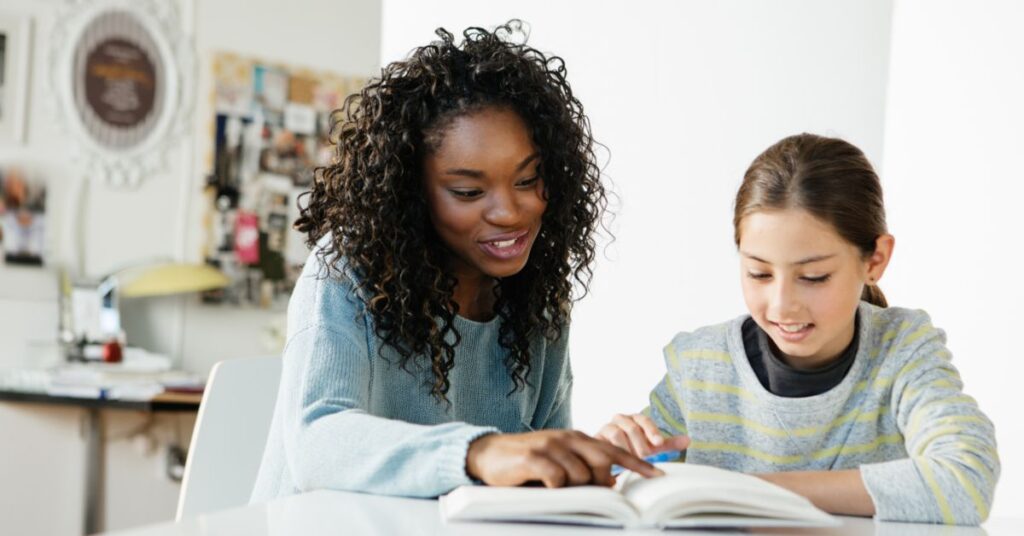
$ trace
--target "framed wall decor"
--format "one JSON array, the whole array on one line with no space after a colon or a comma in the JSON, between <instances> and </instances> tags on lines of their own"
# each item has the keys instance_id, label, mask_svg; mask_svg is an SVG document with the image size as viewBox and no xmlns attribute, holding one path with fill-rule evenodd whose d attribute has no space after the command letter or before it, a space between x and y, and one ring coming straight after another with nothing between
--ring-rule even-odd
<instances>
[{"instance_id":1,"label":"framed wall decor","mask_svg":"<svg viewBox=\"0 0 1024 536\"><path fill-rule=\"evenodd\" d=\"M163 167L166 154L186 130L191 113L194 55L190 39L183 33L175 2L155 0L78 0L67 5L54 30L50 77L61 117L72 135L75 146L74 156L84 161L90 175L113 185L136 185L147 175Z\"/></svg>"},{"instance_id":2,"label":"framed wall decor","mask_svg":"<svg viewBox=\"0 0 1024 536\"><path fill-rule=\"evenodd\" d=\"M28 77L31 54L31 20L26 16L0 11L0 143L20 143L24 141L27 112Z\"/></svg>"}]
</instances>

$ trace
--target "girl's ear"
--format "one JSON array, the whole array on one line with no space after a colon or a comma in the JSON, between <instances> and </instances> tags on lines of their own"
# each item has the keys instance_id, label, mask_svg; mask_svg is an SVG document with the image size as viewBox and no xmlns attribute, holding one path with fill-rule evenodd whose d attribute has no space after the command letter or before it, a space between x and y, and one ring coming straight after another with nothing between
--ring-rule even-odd
<instances>
[{"instance_id":1,"label":"girl's ear","mask_svg":"<svg viewBox=\"0 0 1024 536\"><path fill-rule=\"evenodd\" d=\"M867 283L871 285L878 283L884 273L893 253L895 242L894 236L890 234L883 234L876 239L875 250L866 260L866 271Z\"/></svg>"}]
</instances>

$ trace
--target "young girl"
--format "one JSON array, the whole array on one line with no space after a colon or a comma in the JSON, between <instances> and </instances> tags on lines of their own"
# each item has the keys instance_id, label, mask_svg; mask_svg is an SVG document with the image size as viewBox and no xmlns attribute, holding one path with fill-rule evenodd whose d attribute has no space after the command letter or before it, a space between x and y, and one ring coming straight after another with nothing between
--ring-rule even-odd
<instances>
[{"instance_id":1,"label":"young girl","mask_svg":"<svg viewBox=\"0 0 1024 536\"><path fill-rule=\"evenodd\" d=\"M742 288L750 315L676 336L664 350L668 373L650 394L650 405L639 415L617 415L597 436L640 455L685 447L685 461L752 473L807 497L822 509L839 514L874 516L884 520L976 525L987 518L1000 468L992 423L963 391L942 331L932 326L926 312L888 306L877 285L892 255L895 240L887 231L879 179L860 150L841 140L804 134L780 140L753 161L737 194L734 217L735 239L739 250Z\"/></svg>"},{"instance_id":2,"label":"young girl","mask_svg":"<svg viewBox=\"0 0 1024 536\"><path fill-rule=\"evenodd\" d=\"M625 465L650 476L658 471L628 452L569 429L572 377L566 346L573 281L588 282L594 251L593 233L605 202L587 120L567 82L561 61L510 39L520 33L515 24L489 31L471 27L457 46L451 33L439 29L440 40L417 49L405 60L390 64L355 97L349 99L339 120L336 164L320 170L297 225L314 248L289 303L287 340L277 406L252 500L258 501L320 488L430 497L474 481L507 486L536 481L551 486L589 483L611 485L611 464Z\"/></svg>"}]
</instances>

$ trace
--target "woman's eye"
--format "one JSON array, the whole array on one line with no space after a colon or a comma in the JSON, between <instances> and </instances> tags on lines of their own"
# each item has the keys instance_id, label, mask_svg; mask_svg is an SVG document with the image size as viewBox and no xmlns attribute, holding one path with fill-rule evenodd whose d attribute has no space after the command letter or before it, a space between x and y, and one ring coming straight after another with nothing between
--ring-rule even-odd
<instances>
[{"instance_id":1,"label":"woman's eye","mask_svg":"<svg viewBox=\"0 0 1024 536\"><path fill-rule=\"evenodd\" d=\"M456 197L462 199L473 199L481 195L483 193L477 189L449 189L449 192Z\"/></svg>"},{"instance_id":2,"label":"woman's eye","mask_svg":"<svg viewBox=\"0 0 1024 536\"><path fill-rule=\"evenodd\" d=\"M826 274L819 276L805 276L801 278L805 281L812 283L823 283L829 280L832 274Z\"/></svg>"},{"instance_id":3,"label":"woman's eye","mask_svg":"<svg viewBox=\"0 0 1024 536\"><path fill-rule=\"evenodd\" d=\"M539 176L533 176L535 177L528 178L518 182L517 186L524 188L533 187L539 180Z\"/></svg>"},{"instance_id":4,"label":"woman's eye","mask_svg":"<svg viewBox=\"0 0 1024 536\"><path fill-rule=\"evenodd\" d=\"M765 280L771 277L771 274L767 273L748 272L747 275L749 278L757 280Z\"/></svg>"}]
</instances>

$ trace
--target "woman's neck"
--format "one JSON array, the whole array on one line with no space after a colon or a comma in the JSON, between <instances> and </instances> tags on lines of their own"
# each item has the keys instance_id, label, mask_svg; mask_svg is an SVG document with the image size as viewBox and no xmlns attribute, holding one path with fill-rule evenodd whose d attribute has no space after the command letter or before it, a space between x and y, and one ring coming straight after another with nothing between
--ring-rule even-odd
<instances>
[{"instance_id":1,"label":"woman's neck","mask_svg":"<svg viewBox=\"0 0 1024 536\"><path fill-rule=\"evenodd\" d=\"M464 274L456 274L457 283L454 289L452 299L458 306L459 315L465 318L476 321L486 321L493 318L496 299L494 290L498 283L495 279L483 274L470 275Z\"/></svg>"}]
</instances>

